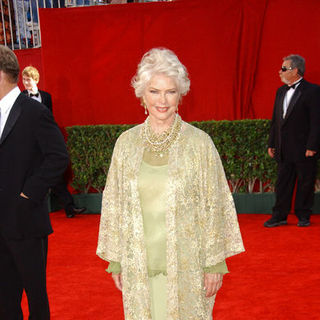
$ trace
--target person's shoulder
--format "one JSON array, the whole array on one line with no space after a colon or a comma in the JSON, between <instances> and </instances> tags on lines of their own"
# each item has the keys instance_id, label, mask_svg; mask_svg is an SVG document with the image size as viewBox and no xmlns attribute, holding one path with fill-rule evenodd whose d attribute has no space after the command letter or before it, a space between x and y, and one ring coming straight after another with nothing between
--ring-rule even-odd
<instances>
[{"instance_id":1,"label":"person's shoulder","mask_svg":"<svg viewBox=\"0 0 320 320\"><path fill-rule=\"evenodd\" d=\"M140 135L142 124L140 124L132 127L121 133L117 140L117 145L121 145L126 144L124 145L130 144L137 139Z\"/></svg>"},{"instance_id":2,"label":"person's shoulder","mask_svg":"<svg viewBox=\"0 0 320 320\"><path fill-rule=\"evenodd\" d=\"M51 94L49 92L41 90L39 90L39 93L44 96L48 96L51 97Z\"/></svg>"},{"instance_id":3,"label":"person's shoulder","mask_svg":"<svg viewBox=\"0 0 320 320\"><path fill-rule=\"evenodd\" d=\"M277 94L282 92L286 90L287 86L288 85L284 84L279 87L278 88L276 92L277 92Z\"/></svg>"},{"instance_id":4,"label":"person's shoulder","mask_svg":"<svg viewBox=\"0 0 320 320\"><path fill-rule=\"evenodd\" d=\"M190 138L210 139L210 136L204 131L200 129L189 123L185 122L183 122L183 124L185 127L185 134L190 136Z\"/></svg>"},{"instance_id":5,"label":"person's shoulder","mask_svg":"<svg viewBox=\"0 0 320 320\"><path fill-rule=\"evenodd\" d=\"M15 103L22 105L23 109L24 112L33 113L34 115L38 114L47 113L48 110L43 104L36 100L31 98L27 95L22 92L21 92L17 98Z\"/></svg>"},{"instance_id":6,"label":"person's shoulder","mask_svg":"<svg viewBox=\"0 0 320 320\"><path fill-rule=\"evenodd\" d=\"M30 106L38 106L42 104L37 101L37 100L31 98L27 95L26 95L23 90L18 96L15 102L15 103L22 104L27 107Z\"/></svg>"},{"instance_id":7,"label":"person's shoulder","mask_svg":"<svg viewBox=\"0 0 320 320\"><path fill-rule=\"evenodd\" d=\"M320 88L320 86L318 84L312 83L304 79L303 80L301 84L301 87L309 90L317 90L317 92Z\"/></svg>"},{"instance_id":8,"label":"person's shoulder","mask_svg":"<svg viewBox=\"0 0 320 320\"><path fill-rule=\"evenodd\" d=\"M185 149L191 148L197 152L197 155L198 153L200 157L205 157L209 154L214 157L219 157L219 155L216 148L214 143L210 135L204 131L188 123L184 122L185 128L183 132L184 137L183 142Z\"/></svg>"},{"instance_id":9,"label":"person's shoulder","mask_svg":"<svg viewBox=\"0 0 320 320\"><path fill-rule=\"evenodd\" d=\"M210 136L204 131L196 127L189 123L185 122L183 122L184 130L183 129L183 134L187 140L188 141L200 146L205 146L209 144L212 144L212 140Z\"/></svg>"},{"instance_id":10,"label":"person's shoulder","mask_svg":"<svg viewBox=\"0 0 320 320\"><path fill-rule=\"evenodd\" d=\"M138 124L140 125L135 125L132 127L124 131L119 137L119 139L124 139L138 136L142 127L142 124Z\"/></svg>"}]
</instances>

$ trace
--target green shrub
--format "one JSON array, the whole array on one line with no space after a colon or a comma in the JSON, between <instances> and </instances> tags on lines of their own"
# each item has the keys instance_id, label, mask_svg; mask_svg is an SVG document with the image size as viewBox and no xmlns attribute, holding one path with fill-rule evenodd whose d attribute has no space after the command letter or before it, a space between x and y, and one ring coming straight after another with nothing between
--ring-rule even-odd
<instances>
[{"instance_id":1,"label":"green shrub","mask_svg":"<svg viewBox=\"0 0 320 320\"><path fill-rule=\"evenodd\" d=\"M267 148L270 120L237 120L233 121L216 121L194 122L192 124L208 133L213 140L218 150L221 157L228 181L233 192L253 192L254 188L258 184L259 192L272 191L276 178L276 172L275 161L272 161L267 154Z\"/></svg>"},{"instance_id":2,"label":"green shrub","mask_svg":"<svg viewBox=\"0 0 320 320\"><path fill-rule=\"evenodd\" d=\"M201 129L209 134L212 138L220 154L224 167L232 192L251 192L255 191L264 192L273 191L277 174L275 161L270 158L267 153L267 144L270 120L261 120L214 121L192 122L191 124ZM83 194L92 191L102 192L104 187L114 145L116 140L122 132L134 126L132 125L97 125L93 126L77 126L67 127L68 139L68 147L70 155L73 173L72 187Z\"/></svg>"},{"instance_id":3,"label":"green shrub","mask_svg":"<svg viewBox=\"0 0 320 320\"><path fill-rule=\"evenodd\" d=\"M72 187L76 190L82 193L87 193L93 190L98 192L102 192L105 184L106 177L110 163L113 149L115 142L122 132L132 127L134 125L100 125L88 126L77 126L67 127L68 139L67 143L71 161L73 176Z\"/></svg>"}]
</instances>

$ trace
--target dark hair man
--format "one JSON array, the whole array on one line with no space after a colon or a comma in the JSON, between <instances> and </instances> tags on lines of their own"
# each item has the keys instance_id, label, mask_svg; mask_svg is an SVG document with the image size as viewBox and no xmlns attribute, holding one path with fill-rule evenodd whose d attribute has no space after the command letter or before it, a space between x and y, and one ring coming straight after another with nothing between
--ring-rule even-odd
<instances>
[{"instance_id":1,"label":"dark hair man","mask_svg":"<svg viewBox=\"0 0 320 320\"><path fill-rule=\"evenodd\" d=\"M48 235L52 232L48 211L47 196L49 188L55 185L65 170L68 164L68 155L62 135L52 116L52 114L45 106L21 93L17 85L19 70L19 66L16 56L10 49L0 45L0 209L0 319L23 319L21 307L21 297L24 289L28 298L29 312L29 319L45 320L50 318L48 298L46 288L46 268Z\"/></svg>"}]
</instances>

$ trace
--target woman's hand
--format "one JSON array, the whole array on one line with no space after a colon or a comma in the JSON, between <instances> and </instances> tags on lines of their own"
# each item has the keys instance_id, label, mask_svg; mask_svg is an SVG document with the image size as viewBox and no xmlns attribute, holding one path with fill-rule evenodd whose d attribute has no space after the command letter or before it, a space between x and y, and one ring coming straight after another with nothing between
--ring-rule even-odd
<instances>
[{"instance_id":1,"label":"woman's hand","mask_svg":"<svg viewBox=\"0 0 320 320\"><path fill-rule=\"evenodd\" d=\"M211 297L216 294L221 287L222 286L223 274L221 273L216 273L212 274L206 273L204 275L204 282L206 293L206 297Z\"/></svg>"},{"instance_id":2,"label":"woman's hand","mask_svg":"<svg viewBox=\"0 0 320 320\"><path fill-rule=\"evenodd\" d=\"M121 274L112 274L112 277L114 281L115 285L117 288L118 289L121 291L122 291L122 279Z\"/></svg>"}]
</instances>

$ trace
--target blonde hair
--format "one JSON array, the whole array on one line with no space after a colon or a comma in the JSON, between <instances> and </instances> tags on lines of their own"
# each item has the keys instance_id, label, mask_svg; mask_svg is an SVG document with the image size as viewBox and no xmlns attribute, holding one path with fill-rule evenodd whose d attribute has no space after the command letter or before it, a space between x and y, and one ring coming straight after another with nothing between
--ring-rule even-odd
<instances>
[{"instance_id":1,"label":"blonde hair","mask_svg":"<svg viewBox=\"0 0 320 320\"><path fill-rule=\"evenodd\" d=\"M141 98L147 85L151 79L155 74L163 74L173 79L176 83L180 95L183 96L187 94L190 88L190 81L188 77L188 73L186 67L180 62L178 58L173 51L165 48L154 48L144 54L141 61L138 66L136 75L133 78L131 82L132 87L135 89L135 94L137 98Z\"/></svg>"},{"instance_id":2,"label":"blonde hair","mask_svg":"<svg viewBox=\"0 0 320 320\"><path fill-rule=\"evenodd\" d=\"M32 66L28 66L24 68L22 72L22 76L26 76L31 78L36 82L38 83L40 78L40 75L37 69Z\"/></svg>"}]
</instances>

